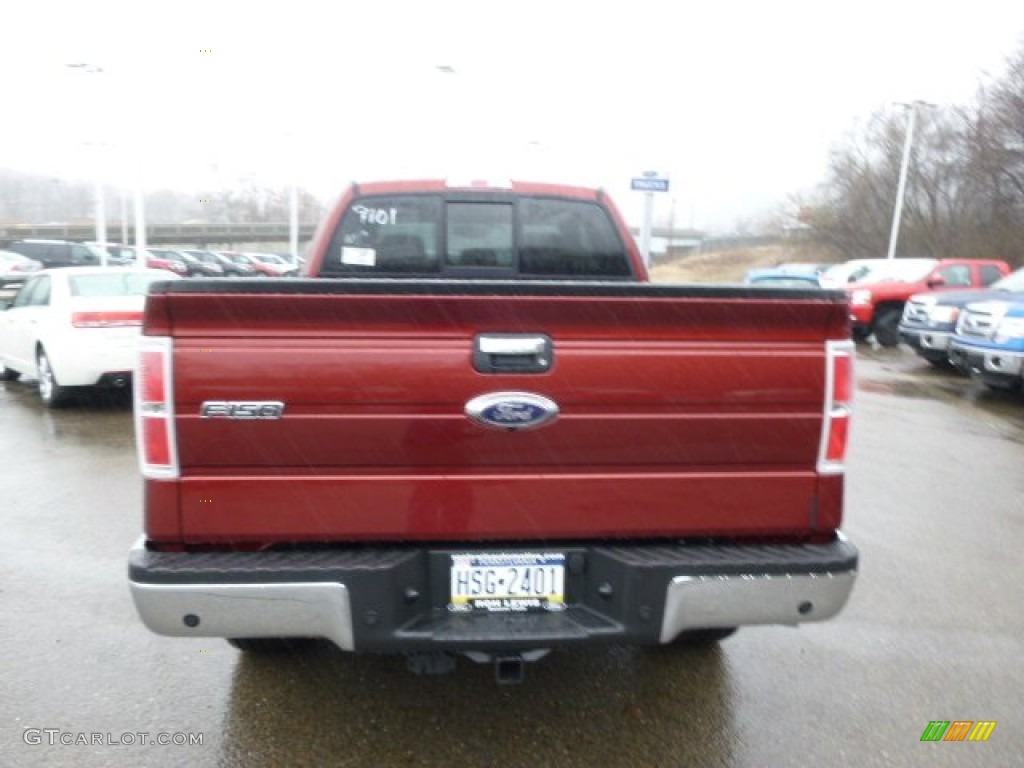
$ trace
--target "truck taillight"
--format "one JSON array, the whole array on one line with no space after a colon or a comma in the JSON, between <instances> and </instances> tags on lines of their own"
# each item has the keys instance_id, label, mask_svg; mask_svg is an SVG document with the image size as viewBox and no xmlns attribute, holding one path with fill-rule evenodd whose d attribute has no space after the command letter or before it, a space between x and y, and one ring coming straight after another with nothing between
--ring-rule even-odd
<instances>
[{"instance_id":1,"label":"truck taillight","mask_svg":"<svg viewBox=\"0 0 1024 768\"><path fill-rule=\"evenodd\" d=\"M827 341L826 346L826 384L821 441L817 467L819 472L825 474L838 474L844 472L849 435L854 385L853 363L855 351L852 341Z\"/></svg>"},{"instance_id":2,"label":"truck taillight","mask_svg":"<svg viewBox=\"0 0 1024 768\"><path fill-rule=\"evenodd\" d=\"M172 339L164 337L141 337L140 342L136 379L134 383L136 434L141 472L146 478L173 478L178 476L179 470L177 463L172 391Z\"/></svg>"}]
</instances>

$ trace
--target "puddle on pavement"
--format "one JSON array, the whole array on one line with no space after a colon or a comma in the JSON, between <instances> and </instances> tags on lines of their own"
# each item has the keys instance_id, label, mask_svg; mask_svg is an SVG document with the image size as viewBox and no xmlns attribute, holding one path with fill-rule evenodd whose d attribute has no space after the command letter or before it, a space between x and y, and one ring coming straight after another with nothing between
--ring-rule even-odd
<instances>
[{"instance_id":1,"label":"puddle on pavement","mask_svg":"<svg viewBox=\"0 0 1024 768\"><path fill-rule=\"evenodd\" d=\"M954 371L933 368L916 359L892 350L871 350L859 351L858 357L872 361L872 375L858 377L857 390L875 394L914 399L940 400L977 415L979 411L989 417L987 421L998 428L1001 435L1014 442L1024 444L1024 393L991 390L978 381L972 381Z\"/></svg>"}]
</instances>

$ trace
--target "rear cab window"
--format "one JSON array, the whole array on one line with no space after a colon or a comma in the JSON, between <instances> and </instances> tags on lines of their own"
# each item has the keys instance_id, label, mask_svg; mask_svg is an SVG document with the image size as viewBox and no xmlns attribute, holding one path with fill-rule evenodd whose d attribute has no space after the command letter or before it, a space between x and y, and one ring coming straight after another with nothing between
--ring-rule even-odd
<instances>
[{"instance_id":1,"label":"rear cab window","mask_svg":"<svg viewBox=\"0 0 1024 768\"><path fill-rule=\"evenodd\" d=\"M327 277L392 276L507 278L630 279L635 278L628 252L606 210L595 202L555 198L495 194L471 195L424 193L364 197L353 200L333 235L320 274Z\"/></svg>"}]
</instances>

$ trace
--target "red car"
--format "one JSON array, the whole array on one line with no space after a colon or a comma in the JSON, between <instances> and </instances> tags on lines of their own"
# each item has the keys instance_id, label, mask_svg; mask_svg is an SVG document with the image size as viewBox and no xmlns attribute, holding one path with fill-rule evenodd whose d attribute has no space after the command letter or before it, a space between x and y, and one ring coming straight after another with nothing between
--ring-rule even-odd
<instances>
[{"instance_id":1,"label":"red car","mask_svg":"<svg viewBox=\"0 0 1024 768\"><path fill-rule=\"evenodd\" d=\"M160 256L151 256L147 258L147 266L152 269L163 269L174 273L183 277L188 276L188 269L184 262L178 260Z\"/></svg>"},{"instance_id":2,"label":"red car","mask_svg":"<svg viewBox=\"0 0 1024 768\"><path fill-rule=\"evenodd\" d=\"M299 267L288 263L274 254L254 253L241 253L236 259L240 263L248 264L260 275L270 277L288 277L296 275Z\"/></svg>"},{"instance_id":3,"label":"red car","mask_svg":"<svg viewBox=\"0 0 1024 768\"><path fill-rule=\"evenodd\" d=\"M146 266L151 269L161 269L169 271L181 277L188 277L188 269L184 262L163 256L148 250L145 250ZM121 263L131 264L137 262L137 249L128 247L120 247L117 257Z\"/></svg>"},{"instance_id":4,"label":"red car","mask_svg":"<svg viewBox=\"0 0 1024 768\"><path fill-rule=\"evenodd\" d=\"M888 263L882 263L872 268L862 280L844 286L850 298L850 315L855 339L863 339L873 334L878 343L884 346L896 346L899 342L899 325L906 302L912 295L929 291L985 287L1010 273L1010 266L1001 260L937 259L895 259Z\"/></svg>"}]
</instances>

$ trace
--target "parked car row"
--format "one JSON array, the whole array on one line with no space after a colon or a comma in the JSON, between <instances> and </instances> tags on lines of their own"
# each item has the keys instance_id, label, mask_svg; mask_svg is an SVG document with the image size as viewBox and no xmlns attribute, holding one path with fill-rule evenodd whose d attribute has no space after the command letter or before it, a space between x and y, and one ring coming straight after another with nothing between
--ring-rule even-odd
<instances>
[{"instance_id":1,"label":"parked car row","mask_svg":"<svg viewBox=\"0 0 1024 768\"><path fill-rule=\"evenodd\" d=\"M907 303L899 327L901 340L913 349L917 354L938 367L949 365L949 350L962 309L971 303L989 300L1012 300L1017 297L1024 297L1024 270L1020 270L997 281L987 288L951 291L935 291L913 295Z\"/></svg>"},{"instance_id":2,"label":"parked car row","mask_svg":"<svg viewBox=\"0 0 1024 768\"><path fill-rule=\"evenodd\" d=\"M821 269L823 265L803 264L781 265L771 269L751 270L745 279L749 283L791 287L801 285L845 290L849 296L852 332L855 339L864 340L873 337L881 346L896 346L901 340L901 318L906 319L905 309L913 306L912 319L928 313L926 308L937 306L935 296L949 292L982 289L1008 276L1011 267L1004 261L992 259L957 259L901 258L897 259L857 259ZM927 334L916 342L917 348L925 347L938 364L945 364L947 346L933 349L927 345L944 343L944 337ZM949 314L949 308L937 311Z\"/></svg>"},{"instance_id":3,"label":"parked car row","mask_svg":"<svg viewBox=\"0 0 1024 768\"><path fill-rule=\"evenodd\" d=\"M1007 262L991 259L903 259L858 259L826 267L810 264L781 264L773 268L750 270L745 283L781 287L818 287L844 290L849 294L851 328L855 340L872 339L886 348L903 342L935 367L954 367L994 389L1024 390L1024 268L1011 274Z\"/></svg>"},{"instance_id":4,"label":"parked car row","mask_svg":"<svg viewBox=\"0 0 1024 768\"><path fill-rule=\"evenodd\" d=\"M899 325L907 302L914 295L923 292L985 287L1010 273L1007 262L995 260L943 259L893 259L870 267L867 273L846 284L845 289L850 296L851 318L855 338L864 339L872 335L883 346L896 346L900 339Z\"/></svg>"},{"instance_id":5,"label":"parked car row","mask_svg":"<svg viewBox=\"0 0 1024 768\"><path fill-rule=\"evenodd\" d=\"M915 295L908 301L899 326L900 339L931 364L940 367L953 366L995 389L1016 390L1021 388L1024 375L1024 267L984 289L934 292Z\"/></svg>"},{"instance_id":6,"label":"parked car row","mask_svg":"<svg viewBox=\"0 0 1024 768\"><path fill-rule=\"evenodd\" d=\"M18 240L8 244L0 254L7 252L7 256L0 255L0 284L7 282L22 282L25 274L36 270L62 267L107 265L114 266L136 265L139 261L137 248L118 244L80 243L57 240ZM227 277L286 277L298 275L300 265L280 255L266 253L185 249L147 248L144 255L144 262L147 268L164 269L180 276Z\"/></svg>"},{"instance_id":7,"label":"parked car row","mask_svg":"<svg viewBox=\"0 0 1024 768\"><path fill-rule=\"evenodd\" d=\"M148 248L146 252L146 265L151 268L165 269L184 277L289 277L298 274L298 266L286 263L278 255L265 253L184 249ZM108 250L114 263L121 264L135 263L137 259L137 248L108 244Z\"/></svg>"},{"instance_id":8,"label":"parked car row","mask_svg":"<svg viewBox=\"0 0 1024 768\"><path fill-rule=\"evenodd\" d=\"M968 305L958 321L956 332L951 343L950 360L959 370L979 380L992 389L1019 391L1024 387L1024 295L1020 300L983 302Z\"/></svg>"}]
</instances>

